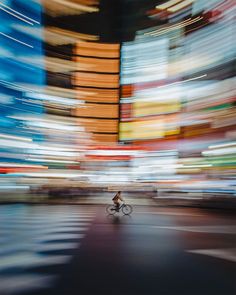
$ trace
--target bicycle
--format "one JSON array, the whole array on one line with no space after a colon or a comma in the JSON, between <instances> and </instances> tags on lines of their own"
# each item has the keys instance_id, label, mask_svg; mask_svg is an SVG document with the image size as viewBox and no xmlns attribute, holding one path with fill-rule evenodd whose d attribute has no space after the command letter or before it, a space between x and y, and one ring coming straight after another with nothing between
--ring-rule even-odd
<instances>
[{"instance_id":1,"label":"bicycle","mask_svg":"<svg viewBox=\"0 0 236 295\"><path fill-rule=\"evenodd\" d=\"M106 208L106 210L109 215L113 215L117 212L120 212L120 209L124 215L130 215L132 213L133 209L131 205L128 205L123 203L117 210L117 207L114 205L108 205Z\"/></svg>"}]
</instances>

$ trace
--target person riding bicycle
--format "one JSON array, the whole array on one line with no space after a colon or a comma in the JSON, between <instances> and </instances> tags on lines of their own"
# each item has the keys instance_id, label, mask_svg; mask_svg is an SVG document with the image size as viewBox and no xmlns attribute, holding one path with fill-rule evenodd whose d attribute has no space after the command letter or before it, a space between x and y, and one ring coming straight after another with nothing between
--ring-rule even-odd
<instances>
[{"instance_id":1,"label":"person riding bicycle","mask_svg":"<svg viewBox=\"0 0 236 295\"><path fill-rule=\"evenodd\" d=\"M121 191L117 191L119 192L114 196L112 200L116 208L116 211L119 211L120 203L119 201L123 202L124 203L125 203L123 198L121 196Z\"/></svg>"}]
</instances>

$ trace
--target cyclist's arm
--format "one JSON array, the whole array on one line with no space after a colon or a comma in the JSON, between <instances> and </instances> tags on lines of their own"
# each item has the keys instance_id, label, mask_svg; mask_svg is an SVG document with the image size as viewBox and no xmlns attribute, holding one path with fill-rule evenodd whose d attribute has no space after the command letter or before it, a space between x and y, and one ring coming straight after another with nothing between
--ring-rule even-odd
<instances>
[{"instance_id":1,"label":"cyclist's arm","mask_svg":"<svg viewBox=\"0 0 236 295\"><path fill-rule=\"evenodd\" d=\"M113 201L117 199L117 197L118 193L113 197L112 201L113 199Z\"/></svg>"},{"instance_id":2,"label":"cyclist's arm","mask_svg":"<svg viewBox=\"0 0 236 295\"><path fill-rule=\"evenodd\" d=\"M123 201L121 202L125 203L125 201L120 195L119 197L120 201Z\"/></svg>"}]
</instances>

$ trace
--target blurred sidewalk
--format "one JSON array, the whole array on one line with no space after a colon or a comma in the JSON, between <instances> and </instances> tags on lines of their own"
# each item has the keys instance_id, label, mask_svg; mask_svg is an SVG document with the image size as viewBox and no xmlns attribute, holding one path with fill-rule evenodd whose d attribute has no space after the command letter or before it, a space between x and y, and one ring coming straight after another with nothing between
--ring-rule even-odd
<instances>
[{"instance_id":1,"label":"blurred sidewalk","mask_svg":"<svg viewBox=\"0 0 236 295\"><path fill-rule=\"evenodd\" d=\"M206 208L225 209L229 209L236 210L236 198L232 196L208 196L200 197L202 196L188 197L184 196L174 195L162 197L150 198L152 197L143 197L132 195L128 195L124 194L125 202L132 205L148 206L181 207L195 207ZM106 195L101 192L101 194L93 195L89 196L57 197L50 197L45 194L40 195L28 194L5 194L0 196L0 204L13 203L31 203L36 204L40 203L45 204L69 204L92 205L107 205L112 203L111 197Z\"/></svg>"}]
</instances>

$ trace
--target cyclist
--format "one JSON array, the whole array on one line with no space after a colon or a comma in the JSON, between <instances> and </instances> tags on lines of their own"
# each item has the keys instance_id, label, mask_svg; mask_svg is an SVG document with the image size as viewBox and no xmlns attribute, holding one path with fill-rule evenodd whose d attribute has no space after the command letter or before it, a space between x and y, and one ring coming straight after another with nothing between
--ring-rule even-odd
<instances>
[{"instance_id":1,"label":"cyclist","mask_svg":"<svg viewBox=\"0 0 236 295\"><path fill-rule=\"evenodd\" d=\"M116 208L116 211L119 211L120 203L119 201L123 202L124 203L125 203L123 198L121 196L121 191L118 191L116 195L114 196L112 200Z\"/></svg>"}]
</instances>

